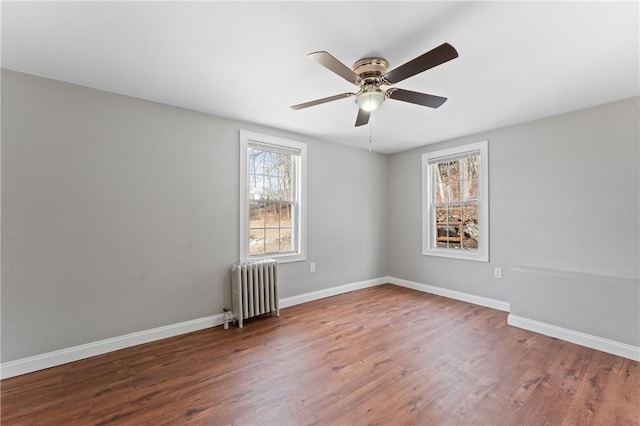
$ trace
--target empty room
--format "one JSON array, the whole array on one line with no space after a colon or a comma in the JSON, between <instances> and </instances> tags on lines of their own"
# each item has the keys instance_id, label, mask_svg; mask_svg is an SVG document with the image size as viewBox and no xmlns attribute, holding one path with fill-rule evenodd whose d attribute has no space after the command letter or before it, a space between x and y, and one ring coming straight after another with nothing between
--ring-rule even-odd
<instances>
[{"instance_id":1,"label":"empty room","mask_svg":"<svg viewBox=\"0 0 640 426\"><path fill-rule=\"evenodd\" d=\"M1 2L1 142L0 422L4 425L195 425L640 425L640 4L636 1L549 2L369 1L229 2L5 1Z\"/></svg>"}]
</instances>

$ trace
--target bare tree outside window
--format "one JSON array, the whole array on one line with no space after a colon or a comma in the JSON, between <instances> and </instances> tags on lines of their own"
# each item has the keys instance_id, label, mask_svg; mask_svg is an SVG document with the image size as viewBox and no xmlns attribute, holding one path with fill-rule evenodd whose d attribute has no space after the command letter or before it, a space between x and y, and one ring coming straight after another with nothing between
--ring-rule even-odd
<instances>
[{"instance_id":1,"label":"bare tree outside window","mask_svg":"<svg viewBox=\"0 0 640 426\"><path fill-rule=\"evenodd\" d=\"M306 260L306 183L307 145L301 142L273 136L240 130L240 233L240 262L247 262L255 259L266 258L276 259L280 263L286 263Z\"/></svg>"},{"instance_id":2,"label":"bare tree outside window","mask_svg":"<svg viewBox=\"0 0 640 426\"><path fill-rule=\"evenodd\" d=\"M488 141L479 142L422 153L422 185L423 190L422 203L422 254L427 255L485 262L489 262L489 214Z\"/></svg>"},{"instance_id":3,"label":"bare tree outside window","mask_svg":"<svg viewBox=\"0 0 640 426\"><path fill-rule=\"evenodd\" d=\"M432 169L435 176L433 180L435 187L433 193L435 197L434 204L436 212L436 246L442 248L469 250L477 250L479 234L478 229L478 209L479 191L478 187L479 171L479 165L478 156L469 156L464 158L437 163Z\"/></svg>"},{"instance_id":4,"label":"bare tree outside window","mask_svg":"<svg viewBox=\"0 0 640 426\"><path fill-rule=\"evenodd\" d=\"M295 225L294 221L296 204L295 197L294 178L296 157L294 153L259 147L250 147L248 151L248 173L249 195L249 254L253 256L274 253L288 253L296 250L295 243Z\"/></svg>"}]
</instances>

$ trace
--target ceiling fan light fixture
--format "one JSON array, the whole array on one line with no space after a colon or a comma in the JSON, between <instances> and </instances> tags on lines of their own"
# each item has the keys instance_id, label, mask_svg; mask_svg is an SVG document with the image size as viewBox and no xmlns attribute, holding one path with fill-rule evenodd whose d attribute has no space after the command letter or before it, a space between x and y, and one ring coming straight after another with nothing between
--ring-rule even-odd
<instances>
[{"instance_id":1,"label":"ceiling fan light fixture","mask_svg":"<svg viewBox=\"0 0 640 426\"><path fill-rule=\"evenodd\" d=\"M356 102L360 109L369 112L376 110L383 102L385 98L385 94L378 89L370 91L364 91L358 94L356 98Z\"/></svg>"}]
</instances>

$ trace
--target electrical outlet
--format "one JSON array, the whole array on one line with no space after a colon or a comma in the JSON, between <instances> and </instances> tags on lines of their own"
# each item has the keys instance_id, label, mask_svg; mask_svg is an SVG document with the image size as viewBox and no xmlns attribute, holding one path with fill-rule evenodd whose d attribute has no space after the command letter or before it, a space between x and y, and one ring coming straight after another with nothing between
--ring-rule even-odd
<instances>
[{"instance_id":1,"label":"electrical outlet","mask_svg":"<svg viewBox=\"0 0 640 426\"><path fill-rule=\"evenodd\" d=\"M502 277L502 269L500 268L494 268L494 278L501 279Z\"/></svg>"},{"instance_id":2,"label":"electrical outlet","mask_svg":"<svg viewBox=\"0 0 640 426\"><path fill-rule=\"evenodd\" d=\"M310 262L309 266L309 270L312 274L313 273L316 271L316 266L314 262Z\"/></svg>"}]
</instances>

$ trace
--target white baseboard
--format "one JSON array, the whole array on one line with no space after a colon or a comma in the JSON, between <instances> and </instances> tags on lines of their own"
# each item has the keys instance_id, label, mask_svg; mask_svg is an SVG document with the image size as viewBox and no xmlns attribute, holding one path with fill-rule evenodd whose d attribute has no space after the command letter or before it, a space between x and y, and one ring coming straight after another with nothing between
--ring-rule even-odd
<instances>
[{"instance_id":1,"label":"white baseboard","mask_svg":"<svg viewBox=\"0 0 640 426\"><path fill-rule=\"evenodd\" d=\"M223 324L223 313L216 315L137 332L46 353L3 363L0 364L0 379L4 379L68 363L137 345L208 328ZM280 300L280 307L283 308L327 297L383 284L388 282L386 278L380 278L357 282L286 298Z\"/></svg>"},{"instance_id":2,"label":"white baseboard","mask_svg":"<svg viewBox=\"0 0 640 426\"><path fill-rule=\"evenodd\" d=\"M192 320L128 334L68 348L7 362L0 364L0 380L56 366L126 348L154 341L216 326L223 324L223 314L219 314L211 316Z\"/></svg>"},{"instance_id":3,"label":"white baseboard","mask_svg":"<svg viewBox=\"0 0 640 426\"><path fill-rule=\"evenodd\" d=\"M402 279L391 277L386 277L386 282L400 286L420 291L445 297L495 309L507 312L510 312L510 303L503 301L484 297L457 291L435 286L424 284Z\"/></svg>"},{"instance_id":4,"label":"white baseboard","mask_svg":"<svg viewBox=\"0 0 640 426\"><path fill-rule=\"evenodd\" d=\"M383 277L374 279L352 283L326 289L320 290L286 298L280 299L280 308L284 308L304 303L353 291L385 284L391 282L388 281L389 277Z\"/></svg>"},{"instance_id":5,"label":"white baseboard","mask_svg":"<svg viewBox=\"0 0 640 426\"><path fill-rule=\"evenodd\" d=\"M219 314L202 318L128 334L38 355L7 362L0 364L0 380L56 366L125 348L216 326L223 324L223 314ZM283 308L349 292L388 283L416 290L499 310L509 312L509 303L502 301L387 276L369 280L352 283L281 299L279 307ZM553 326L513 315L509 315L508 323L512 325L595 349L640 361L640 348Z\"/></svg>"},{"instance_id":6,"label":"white baseboard","mask_svg":"<svg viewBox=\"0 0 640 426\"><path fill-rule=\"evenodd\" d=\"M517 327L573 343L593 349L612 354L640 362L640 347L627 344L584 333L560 327L515 315L509 313L507 321L509 325Z\"/></svg>"}]
</instances>

